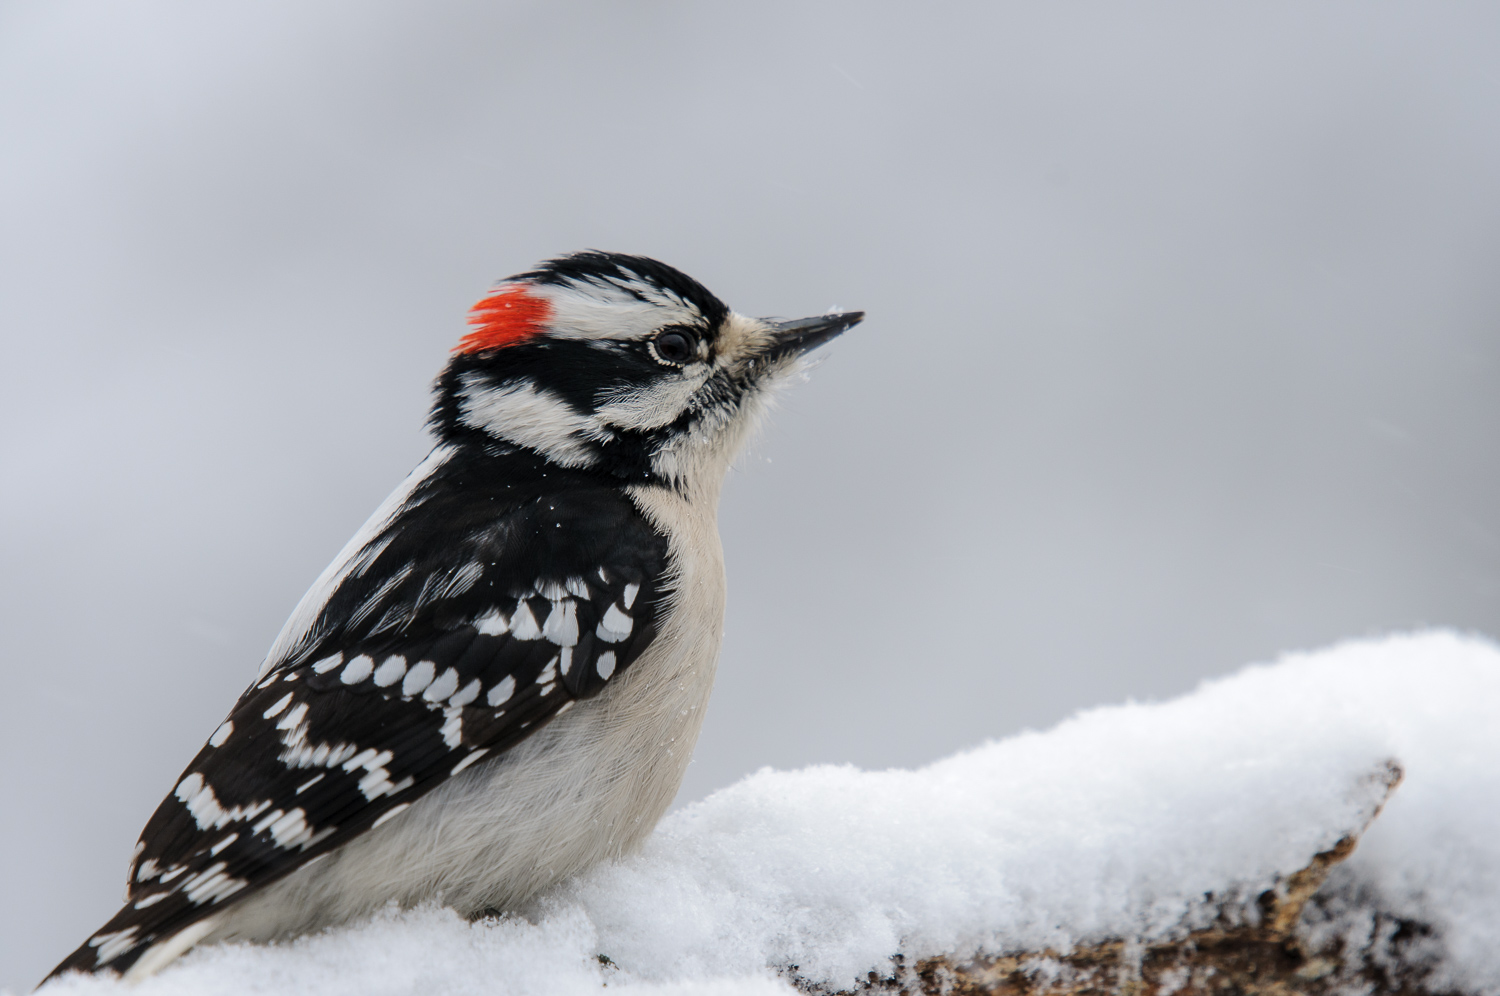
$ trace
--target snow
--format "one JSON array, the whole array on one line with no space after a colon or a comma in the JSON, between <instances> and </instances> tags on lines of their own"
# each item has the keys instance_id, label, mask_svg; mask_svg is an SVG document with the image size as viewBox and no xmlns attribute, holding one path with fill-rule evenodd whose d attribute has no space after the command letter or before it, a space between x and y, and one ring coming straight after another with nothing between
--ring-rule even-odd
<instances>
[{"instance_id":1,"label":"snow","mask_svg":"<svg viewBox=\"0 0 1500 996\"><path fill-rule=\"evenodd\" d=\"M1014 735L914 771L825 766L790 772L762 771L666 818L640 855L598 869L548 894L523 916L472 925L439 908L385 913L371 922L280 946L225 945L200 950L130 992L140 996L244 994L579 993L621 989L628 993L768 994L790 992L789 976L838 989L892 970L891 957L1055 949L1113 938L1150 943L1205 925L1215 912L1206 894L1253 921L1255 896L1370 820L1385 793L1387 764L1399 761L1406 777L1347 862L1335 869L1303 929L1316 940L1339 936L1379 953L1397 917L1431 925L1425 949L1444 986L1467 992L1500 992L1500 860L1500 649L1481 640L1440 632L1345 644L1248 669L1170 702L1093 708L1046 732ZM74 977L52 985L48 995L124 993L114 980Z\"/></svg>"}]
</instances>

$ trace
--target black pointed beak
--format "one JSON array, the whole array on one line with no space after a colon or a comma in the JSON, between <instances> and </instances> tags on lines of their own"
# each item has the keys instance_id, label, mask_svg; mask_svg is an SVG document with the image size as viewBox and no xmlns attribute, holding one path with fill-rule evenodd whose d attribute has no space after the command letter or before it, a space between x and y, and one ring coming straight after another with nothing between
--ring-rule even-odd
<instances>
[{"instance_id":1,"label":"black pointed beak","mask_svg":"<svg viewBox=\"0 0 1500 996\"><path fill-rule=\"evenodd\" d=\"M773 358L798 356L820 346L861 322L864 316L863 312L828 314L784 322L769 322L776 335L776 341L770 352Z\"/></svg>"}]
</instances>

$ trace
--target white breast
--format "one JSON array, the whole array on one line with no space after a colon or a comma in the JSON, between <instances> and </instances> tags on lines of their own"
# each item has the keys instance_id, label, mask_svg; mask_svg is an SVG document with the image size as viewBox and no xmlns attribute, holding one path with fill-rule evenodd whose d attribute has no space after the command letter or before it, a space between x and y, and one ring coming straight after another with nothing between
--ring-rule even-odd
<instances>
[{"instance_id":1,"label":"white breast","mask_svg":"<svg viewBox=\"0 0 1500 996\"><path fill-rule=\"evenodd\" d=\"M632 666L594 699L579 702L516 747L449 780L395 818L224 911L207 941L235 938L265 940L305 933L372 913L392 901L407 907L433 898L466 914L513 908L560 879L638 847L675 797L700 730L717 665L725 600L725 579L716 522L717 488L692 500L658 488L639 488L631 495L644 514L670 537L671 599L655 640Z\"/></svg>"}]
</instances>

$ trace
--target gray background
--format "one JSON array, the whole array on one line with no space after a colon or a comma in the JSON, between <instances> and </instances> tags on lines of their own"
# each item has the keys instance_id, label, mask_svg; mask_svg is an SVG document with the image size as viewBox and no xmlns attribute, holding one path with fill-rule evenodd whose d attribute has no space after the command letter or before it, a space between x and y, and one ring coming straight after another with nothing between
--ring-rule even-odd
<instances>
[{"instance_id":1,"label":"gray background","mask_svg":"<svg viewBox=\"0 0 1500 996\"><path fill-rule=\"evenodd\" d=\"M1499 9L1488 3L1000 4L84 3L0 3L0 461L0 680L0 984L25 989L115 909L135 833L243 686L304 587L423 452L426 390L488 281L585 245L655 255L694 274L742 312L795 316L839 305L871 314L785 402L729 483L721 512L732 590L720 684L681 800L695 799L761 765L911 765L1099 703L1163 696L1286 649L1428 623L1500 631L1500 479L1495 472L1500 245Z\"/></svg>"}]
</instances>

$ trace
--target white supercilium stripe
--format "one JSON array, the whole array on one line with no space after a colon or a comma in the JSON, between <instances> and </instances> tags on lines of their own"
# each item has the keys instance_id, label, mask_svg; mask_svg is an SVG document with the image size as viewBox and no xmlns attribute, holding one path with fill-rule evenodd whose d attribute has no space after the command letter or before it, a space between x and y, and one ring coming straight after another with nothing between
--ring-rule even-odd
<instances>
[{"instance_id":1,"label":"white supercilium stripe","mask_svg":"<svg viewBox=\"0 0 1500 996\"><path fill-rule=\"evenodd\" d=\"M610 278L587 279L587 288L558 286L528 287L528 293L546 296L552 305L548 331L553 338L630 340L643 338L665 324L696 324L702 320L702 314L688 302L667 290L640 280L628 280L629 290Z\"/></svg>"}]
</instances>

